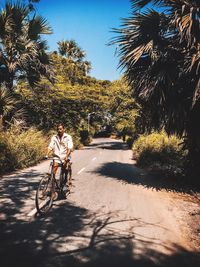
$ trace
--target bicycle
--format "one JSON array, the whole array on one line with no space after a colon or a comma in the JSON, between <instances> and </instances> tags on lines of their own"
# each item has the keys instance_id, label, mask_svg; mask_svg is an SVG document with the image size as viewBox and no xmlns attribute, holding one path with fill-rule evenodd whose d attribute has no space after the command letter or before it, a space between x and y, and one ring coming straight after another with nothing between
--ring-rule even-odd
<instances>
[{"instance_id":1,"label":"bicycle","mask_svg":"<svg viewBox=\"0 0 200 267\"><path fill-rule=\"evenodd\" d=\"M67 162L67 165L65 169L64 164L62 161L59 157L48 158L52 160L49 167L50 168L50 172L44 174L44 175L40 181L36 192L35 202L38 213L43 214L47 213L50 209L52 207L53 201L57 199L59 195L59 193L62 197L66 198L69 193L70 195L71 183L71 176L72 172L71 167L71 162ZM58 180L53 172L53 168L55 165L55 161L59 159L58 167L60 167L60 172Z\"/></svg>"}]
</instances>

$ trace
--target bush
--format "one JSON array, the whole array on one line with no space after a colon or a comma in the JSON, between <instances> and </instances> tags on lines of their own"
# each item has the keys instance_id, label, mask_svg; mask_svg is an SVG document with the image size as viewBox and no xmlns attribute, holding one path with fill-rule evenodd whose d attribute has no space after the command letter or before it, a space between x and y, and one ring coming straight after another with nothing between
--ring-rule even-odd
<instances>
[{"instance_id":1,"label":"bush","mask_svg":"<svg viewBox=\"0 0 200 267\"><path fill-rule=\"evenodd\" d=\"M186 152L181 144L181 140L177 138L177 137L173 135L168 137L166 133L162 132L160 133L153 133L149 135L141 135L135 142L132 147L134 160L135 158L138 165L142 167L146 167L151 170L155 171L160 170L167 174L178 174L182 172L185 159L186 155Z\"/></svg>"},{"instance_id":2,"label":"bush","mask_svg":"<svg viewBox=\"0 0 200 267\"><path fill-rule=\"evenodd\" d=\"M74 133L70 133L70 134L72 137L74 148L74 150L77 149L81 148L82 144L81 145L79 134L76 132L72 132Z\"/></svg>"},{"instance_id":3,"label":"bush","mask_svg":"<svg viewBox=\"0 0 200 267\"><path fill-rule=\"evenodd\" d=\"M81 130L80 133L80 140L83 145L89 145L92 140L92 138L90 136L88 131L86 130Z\"/></svg>"},{"instance_id":4,"label":"bush","mask_svg":"<svg viewBox=\"0 0 200 267\"><path fill-rule=\"evenodd\" d=\"M20 127L13 126L8 131L0 133L0 173L3 173L21 168L27 167L35 164L41 160L44 156L46 154L48 142L41 131L37 131L35 128L31 128L25 131L19 128Z\"/></svg>"}]
</instances>

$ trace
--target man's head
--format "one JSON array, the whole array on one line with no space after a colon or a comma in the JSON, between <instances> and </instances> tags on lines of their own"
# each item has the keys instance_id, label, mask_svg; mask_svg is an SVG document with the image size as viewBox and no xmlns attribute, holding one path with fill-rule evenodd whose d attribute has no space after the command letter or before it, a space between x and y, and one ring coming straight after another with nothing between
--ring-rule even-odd
<instances>
[{"instance_id":1,"label":"man's head","mask_svg":"<svg viewBox=\"0 0 200 267\"><path fill-rule=\"evenodd\" d=\"M62 136L64 133L65 129L64 125L60 123L60 124L57 125L57 132L59 136Z\"/></svg>"}]
</instances>

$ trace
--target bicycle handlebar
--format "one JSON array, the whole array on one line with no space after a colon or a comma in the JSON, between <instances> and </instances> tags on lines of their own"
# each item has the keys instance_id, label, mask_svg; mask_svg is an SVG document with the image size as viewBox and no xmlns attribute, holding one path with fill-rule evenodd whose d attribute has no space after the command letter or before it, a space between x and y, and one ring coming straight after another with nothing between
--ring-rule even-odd
<instances>
[{"instance_id":1,"label":"bicycle handlebar","mask_svg":"<svg viewBox=\"0 0 200 267\"><path fill-rule=\"evenodd\" d=\"M61 163L63 163L60 157L59 156L55 156L51 157L45 156L45 159L52 160L58 159Z\"/></svg>"}]
</instances>

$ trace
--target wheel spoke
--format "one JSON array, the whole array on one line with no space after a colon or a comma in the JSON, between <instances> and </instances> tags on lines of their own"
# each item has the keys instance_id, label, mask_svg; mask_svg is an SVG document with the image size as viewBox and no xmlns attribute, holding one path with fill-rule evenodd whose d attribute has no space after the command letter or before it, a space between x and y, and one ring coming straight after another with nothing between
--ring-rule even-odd
<instances>
[{"instance_id":1,"label":"wheel spoke","mask_svg":"<svg viewBox=\"0 0 200 267\"><path fill-rule=\"evenodd\" d=\"M41 180L38 187L36 194L36 207L39 213L43 214L45 213L51 208L53 199L52 198L52 190L53 192L51 176L47 175L45 175Z\"/></svg>"}]
</instances>

